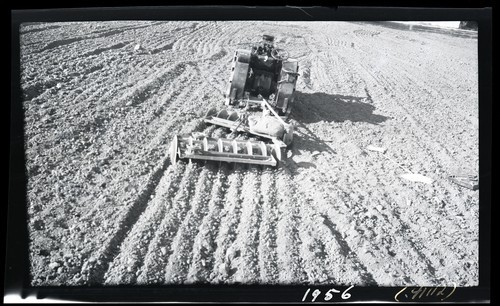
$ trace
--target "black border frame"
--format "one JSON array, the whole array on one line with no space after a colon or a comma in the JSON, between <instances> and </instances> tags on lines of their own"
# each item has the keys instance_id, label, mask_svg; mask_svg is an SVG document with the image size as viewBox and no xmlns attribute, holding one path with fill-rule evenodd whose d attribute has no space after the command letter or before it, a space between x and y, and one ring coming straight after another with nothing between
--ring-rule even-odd
<instances>
[{"instance_id":1,"label":"black border frame","mask_svg":"<svg viewBox=\"0 0 500 306\"><path fill-rule=\"evenodd\" d=\"M156 6L152 7L109 7L20 10L11 10L11 61L10 87L11 93L8 208L7 225L7 234L4 294L14 294L23 298L30 297L59 299L71 301L140 302L153 301L178 302L275 302L300 303L307 288L318 289L324 292L333 287L342 291L348 288L339 286L277 285L194 285L87 287L31 287L29 283L29 266L26 200L26 176L25 172L23 112L19 79L19 25L24 22L89 21L114 20L286 20L309 21L418 21L478 20L479 91L480 165L480 209L479 286L458 288L448 302L489 302L491 295L491 189L492 109L492 7L458 8L432 8L410 7L405 8L383 7L309 7L279 6L271 7L215 6L192 7L179 6L165 7ZM356 287L350 290L352 296L347 302L378 301L394 302L394 295L404 287ZM330 302L344 302L337 295Z\"/></svg>"}]
</instances>

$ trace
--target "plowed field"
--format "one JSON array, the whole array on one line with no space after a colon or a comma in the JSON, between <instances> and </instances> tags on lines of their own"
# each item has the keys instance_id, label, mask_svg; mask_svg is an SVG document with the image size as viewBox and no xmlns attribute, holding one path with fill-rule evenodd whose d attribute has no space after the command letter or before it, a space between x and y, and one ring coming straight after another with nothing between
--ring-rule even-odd
<instances>
[{"instance_id":1,"label":"plowed field","mask_svg":"<svg viewBox=\"0 0 500 306\"><path fill-rule=\"evenodd\" d=\"M119 22L32 23L21 26L21 70L25 123L31 275L31 285L226 283L290 284L297 283L396 286L403 285L435 286L442 285L474 286L478 284L479 193L451 183L446 177L457 171L478 174L478 72L477 37L396 29L374 24L335 22ZM211 107L222 107L234 50L259 41L262 34L275 35L275 43L300 61L300 75L291 120L297 125L293 144L279 169L230 164L170 162L167 151L174 134L201 130L212 136L227 136L228 130L203 125L201 119ZM432 184L408 181L399 176L409 171L434 179ZM385 153L366 150L367 145L388 148Z\"/></svg>"}]
</instances>

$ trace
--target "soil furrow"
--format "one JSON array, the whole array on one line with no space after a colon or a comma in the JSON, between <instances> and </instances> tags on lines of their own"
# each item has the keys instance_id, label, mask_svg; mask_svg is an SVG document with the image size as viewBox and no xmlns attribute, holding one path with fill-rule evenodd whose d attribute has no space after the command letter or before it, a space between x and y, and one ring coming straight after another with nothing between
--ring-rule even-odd
<instances>
[{"instance_id":1,"label":"soil furrow","mask_svg":"<svg viewBox=\"0 0 500 306\"><path fill-rule=\"evenodd\" d=\"M333 283L347 285L355 284L372 285L376 285L376 281L366 267L360 260L357 255L343 238L342 233L343 228L339 228L326 216L320 213L321 210L336 210L336 206L340 204L339 202L326 202L327 196L316 183L329 178L320 176L313 172L313 178L310 178L311 182L309 187L299 192L302 204L302 209L305 226L301 239L303 243L302 256L310 262L308 270L309 282L314 283Z\"/></svg>"},{"instance_id":2,"label":"soil furrow","mask_svg":"<svg viewBox=\"0 0 500 306\"><path fill-rule=\"evenodd\" d=\"M272 284L278 282L279 269L278 264L277 243L276 231L278 215L277 208L277 197L276 180L275 169L265 169L262 174L261 183L262 205L262 220L259 229L259 240L258 253L259 261L260 281L261 283Z\"/></svg>"},{"instance_id":3,"label":"soil furrow","mask_svg":"<svg viewBox=\"0 0 500 306\"><path fill-rule=\"evenodd\" d=\"M416 261L414 260L409 260L410 256L415 256L419 258L418 262L424 266L410 267L406 269L417 269L416 275L421 275L423 271L428 271L428 278L418 280L418 284L424 282L433 284L435 277L431 270L426 269L425 265L429 266L429 261L427 257L418 250L421 248L420 238L421 234L418 230L409 232L406 228L397 227L392 229L392 224L405 224L400 220L392 220L380 221L380 211L387 209L387 205L394 201L382 201L368 204L364 199L368 197L376 199L383 199L384 196L374 192L370 195L366 195L361 191L367 189L360 186L355 186L356 189L341 192L339 200L329 200L339 203L348 203L358 199L362 199L363 208L355 213L360 213L368 218L363 223L356 226L357 234L374 235L373 228L380 228L380 231L388 234L395 233L377 242L377 246L372 246L377 249L377 253L380 254L380 247L386 246L389 257L399 257L406 261ZM347 225L341 224L343 231L347 236L346 240L348 241L351 231ZM395 250L390 247L391 244L401 245L402 247ZM340 213L349 213L347 212L342 212L343 207L342 205L335 209ZM401 254L397 251L401 249L406 250ZM353 198L353 193L357 191L358 195ZM400 271L395 274L399 273L404 275L405 271ZM394 207L388 211L398 210ZM346 198L347 193L352 199ZM332 215L329 220L335 220ZM400 232L405 232L405 234L395 234ZM354 208L350 204L349 209ZM340 218L340 220L345 220L345 218ZM361 208L355 207L356 210ZM405 188L401 186L399 189ZM368 265L373 267L373 264Z\"/></svg>"},{"instance_id":4,"label":"soil furrow","mask_svg":"<svg viewBox=\"0 0 500 306\"><path fill-rule=\"evenodd\" d=\"M452 212L448 213L442 210L444 203L440 203L441 199L445 198L441 192L434 191L430 198L423 196L409 185L401 182L386 182L390 184L386 186L384 181L372 182L377 178L373 177L365 181L371 184L384 184L384 189L388 192L387 196L376 191L367 193L368 187L361 187L357 188L358 198L354 198L355 201L360 198L387 199L386 201L380 200L380 204L375 203L370 205L370 207L377 207L375 211L380 212L385 220L382 222L385 233L387 230L385 224L403 224L404 237L408 237L408 241L415 254L420 257L422 262L433 268L423 269L430 271L430 278L434 278L434 275L440 275L439 271L446 270L439 261L435 254L441 250L449 248L456 242L457 237L453 238L448 233L456 233L460 231L461 227L456 222L456 215L462 215L461 212ZM386 212L391 212L398 211L400 206L395 203L409 203L410 206L405 206L402 214L394 214L402 218L398 220L386 219L393 214L386 215ZM358 172L364 169L371 169L374 174L388 172L381 168L360 164ZM351 163L357 159L358 163L363 160L370 161L375 159L373 153L363 158L359 159L359 155L345 155L354 158ZM428 203L432 205L411 205L411 201L406 199L421 199L421 203ZM434 217L422 218L419 217L428 214ZM357 175L367 175L366 170ZM399 196L402 190L406 190L403 196ZM446 256L448 260L452 260L453 256ZM450 255L456 253L455 250L450 251ZM377 212L375 218L380 218ZM407 227L409 227L413 230L410 232ZM390 229L389 232L397 232ZM396 241L388 243L400 243ZM442 272L449 275L449 272ZM471 215L467 218L473 218ZM463 212L466 217L467 213ZM354 185L351 181L350 185ZM463 242L466 244L471 242ZM436 273L432 273L435 269ZM349 150L352 152L356 150ZM386 205L389 204L390 208Z\"/></svg>"},{"instance_id":5,"label":"soil furrow","mask_svg":"<svg viewBox=\"0 0 500 306\"><path fill-rule=\"evenodd\" d=\"M97 48L88 52L83 55L83 57L87 57L93 55L98 55L104 52L111 50L119 49L125 47L131 43L129 42L120 42L118 43L117 43L109 45L102 47Z\"/></svg>"},{"instance_id":6,"label":"soil furrow","mask_svg":"<svg viewBox=\"0 0 500 306\"><path fill-rule=\"evenodd\" d=\"M433 160L434 165L432 168L436 169L448 164L450 159L453 159L447 148L445 148L440 145L441 149L436 150L434 147L440 143L432 139L432 136L426 131L426 126L420 123L414 118L414 114L409 112L403 105L399 104L398 103L397 107L402 109L406 114L403 120L407 120L411 123L418 127L418 128L409 130L413 137L411 138L415 139L415 144L419 146L421 151L422 145L429 155L436 157ZM419 139L423 136L431 138L423 144ZM378 100L379 95L378 88L374 93L375 100ZM447 151L449 153L443 153L443 150ZM447 167L453 168L453 164ZM364 71L369 71L369 69L365 68ZM414 132L418 130L418 134ZM388 100L392 102L394 100ZM399 121L399 118L395 119ZM368 78L364 80L368 80Z\"/></svg>"},{"instance_id":7,"label":"soil furrow","mask_svg":"<svg viewBox=\"0 0 500 306\"><path fill-rule=\"evenodd\" d=\"M440 121L440 125L436 125L434 121L429 121L430 116L425 112L410 112L404 104L399 103L397 107L401 107L406 115L405 117L410 120L410 122L418 126L420 131L427 137L431 139L425 142L429 155L432 152L439 152L438 156L434 153L433 155L441 160L440 164L446 164L446 160L455 159L449 148L453 138L447 139L446 138L454 134L453 129L443 137L434 140L432 136L438 134L428 132L429 128L438 129L443 129L443 122ZM414 86L415 80L412 76L419 75L414 73L408 76L408 72L404 72L399 69L394 69L388 72L390 76L390 80L386 80L387 84L391 83L398 88L394 90L394 95L400 99L397 100L405 99L401 94L413 96L417 99L423 96L436 96L428 94L428 87ZM454 126L456 121L456 120L464 115L452 116L448 117L450 123L444 126ZM458 148L463 141L456 137L458 141L454 147ZM408 84L403 84L402 80L406 79L408 80ZM440 150L433 147L439 143ZM364 70L368 72L370 68L365 67ZM454 106L450 109L453 113ZM442 145L443 142L448 145Z\"/></svg>"},{"instance_id":8,"label":"soil furrow","mask_svg":"<svg viewBox=\"0 0 500 306\"><path fill-rule=\"evenodd\" d=\"M166 200L167 209L168 213L158 227L154 237L151 241L145 256L144 263L137 278L137 283L142 284L161 283L165 283L165 273L164 268L167 266L169 257L172 252L172 242L177 234L179 226L182 222L189 208L189 202L193 193L193 189L196 183L193 177L197 177L200 171L200 167L194 163L187 165L177 192L164 197Z\"/></svg>"},{"instance_id":9,"label":"soil furrow","mask_svg":"<svg viewBox=\"0 0 500 306\"><path fill-rule=\"evenodd\" d=\"M185 283L189 267L193 264L191 254L195 237L199 226L202 220L207 213L207 209L210 199L209 197L214 178L217 172L214 165L207 164L199 175L197 184L196 184L193 197L190 204L191 208L180 225L176 236L173 240L171 248L173 250L170 256L166 267L165 280L166 283Z\"/></svg>"},{"instance_id":10,"label":"soil furrow","mask_svg":"<svg viewBox=\"0 0 500 306\"><path fill-rule=\"evenodd\" d=\"M142 213L146 208L150 198L154 192L169 163L169 159L165 159L155 171L151 175L144 189L140 192L135 201L119 224L120 224L119 228L111 238L106 246L96 253L100 255L97 261L97 265L89 267L88 279L89 283L96 284L102 284L104 281L104 276L111 262L117 255L122 244L130 229L137 221Z\"/></svg>"},{"instance_id":11,"label":"soil furrow","mask_svg":"<svg viewBox=\"0 0 500 306\"><path fill-rule=\"evenodd\" d=\"M241 195L242 200L241 205L241 213L240 222L236 230L237 235L235 240L231 245L226 253L226 257L232 273L229 282L245 283L246 284L257 283L259 280L258 249L259 235L259 227L261 219L261 208L263 201L261 192L259 192L260 188L261 173L259 166L251 165L245 174L242 184Z\"/></svg>"},{"instance_id":12,"label":"soil furrow","mask_svg":"<svg viewBox=\"0 0 500 306\"><path fill-rule=\"evenodd\" d=\"M161 196L167 193L171 193L175 194L184 172L184 166L178 166L176 167L170 166L160 181L151 201L146 209L132 229L123 243L119 253L111 264L105 276L105 284L112 284L135 283L136 277L144 259L145 253L157 227L165 216L166 210L165 199Z\"/></svg>"},{"instance_id":13,"label":"soil furrow","mask_svg":"<svg viewBox=\"0 0 500 306\"><path fill-rule=\"evenodd\" d=\"M146 28L150 29L155 24L147 24L149 25L138 26L134 26L122 27L118 29L109 30L102 33L99 33L94 35L68 38L64 39L56 40L49 43L40 49L35 52L40 53L49 50L74 43L74 42L85 41L101 38L106 38L113 35L121 34L127 31L136 30Z\"/></svg>"},{"instance_id":14,"label":"soil furrow","mask_svg":"<svg viewBox=\"0 0 500 306\"><path fill-rule=\"evenodd\" d=\"M216 250L216 238L221 226L221 214L224 208L222 200L229 187L227 179L229 170L228 164L220 166L213 184L211 192L209 197L208 212L202 220L198 233L194 239L193 252L191 263L187 276L186 283L197 283L195 282L208 283L211 279L211 274L215 266L215 261L214 254Z\"/></svg>"},{"instance_id":15,"label":"soil furrow","mask_svg":"<svg viewBox=\"0 0 500 306\"><path fill-rule=\"evenodd\" d=\"M228 278L232 276L235 271L231 270L230 261L227 257L230 253L228 249L232 244L236 238L237 232L237 227L240 221L242 205L240 196L243 182L243 177L245 170L243 165L236 165L234 170L229 174L227 179L228 183L228 188L222 203L223 208L219 231L215 240L216 247L213 255L214 259L213 270L210 276L211 283L217 283L226 282Z\"/></svg>"},{"instance_id":16,"label":"soil furrow","mask_svg":"<svg viewBox=\"0 0 500 306\"><path fill-rule=\"evenodd\" d=\"M26 25L21 25L20 30L20 34L23 35L24 35L37 32L46 31L53 29L57 29L61 27L61 25L51 25L45 24L47 25L43 25L40 27L34 27L34 25L24 26Z\"/></svg>"},{"instance_id":17,"label":"soil furrow","mask_svg":"<svg viewBox=\"0 0 500 306\"><path fill-rule=\"evenodd\" d=\"M300 251L302 244L300 237L300 231L302 223L301 213L298 207L297 199L291 195L295 194L296 188L293 184L293 178L290 171L286 167L280 169L277 175L276 182L278 209L278 219L276 231L276 237L279 273L279 281L283 284L291 284L304 283L307 279L305 268L306 263L300 255Z\"/></svg>"}]
</instances>

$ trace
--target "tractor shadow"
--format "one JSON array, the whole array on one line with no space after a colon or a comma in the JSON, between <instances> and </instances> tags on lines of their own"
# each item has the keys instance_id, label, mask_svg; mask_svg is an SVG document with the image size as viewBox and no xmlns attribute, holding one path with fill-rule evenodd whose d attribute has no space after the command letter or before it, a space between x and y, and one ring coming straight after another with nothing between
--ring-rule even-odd
<instances>
[{"instance_id":1,"label":"tractor shadow","mask_svg":"<svg viewBox=\"0 0 500 306\"><path fill-rule=\"evenodd\" d=\"M346 121L357 122L364 122L374 124L379 124L390 118L382 115L374 114L376 108L372 104L371 97L360 97L340 95L335 95L323 93L306 93L296 92L296 96L292 112L292 117L298 121L305 124L323 121L328 122L342 122Z\"/></svg>"},{"instance_id":2,"label":"tractor shadow","mask_svg":"<svg viewBox=\"0 0 500 306\"><path fill-rule=\"evenodd\" d=\"M342 128L334 126L335 123L341 123L346 121L350 121L354 124L359 123L367 123L375 125L382 123L392 118L374 113L376 109L370 96L366 97L360 97L328 94L324 93L305 93L297 92L291 116L296 126L294 134L294 139L292 144L289 148L290 152L286 161L290 169L295 172L300 169L317 168L312 159L303 160L299 155L310 155L315 152L321 153L326 152L333 155L337 154L334 148L336 139L323 139L315 134L308 125L321 122L325 124L325 129L329 129Z\"/></svg>"}]
</instances>

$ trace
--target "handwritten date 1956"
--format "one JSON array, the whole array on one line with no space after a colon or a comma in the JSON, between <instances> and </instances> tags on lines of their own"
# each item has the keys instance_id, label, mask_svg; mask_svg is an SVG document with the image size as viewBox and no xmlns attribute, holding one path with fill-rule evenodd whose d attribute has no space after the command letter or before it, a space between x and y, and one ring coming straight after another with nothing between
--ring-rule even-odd
<instances>
[{"instance_id":1,"label":"handwritten date 1956","mask_svg":"<svg viewBox=\"0 0 500 306\"><path fill-rule=\"evenodd\" d=\"M330 288L324 295L324 301L329 301L333 298L335 293L336 294L341 293L341 291L334 288ZM343 300L347 300L351 297L351 293L347 292L355 286L350 286L342 292L341 297ZM312 292L312 297L311 302L315 302L317 298L322 294L321 290L317 289ZM302 302L306 301L306 299L311 289L312 288L308 288L303 297Z\"/></svg>"}]
</instances>

